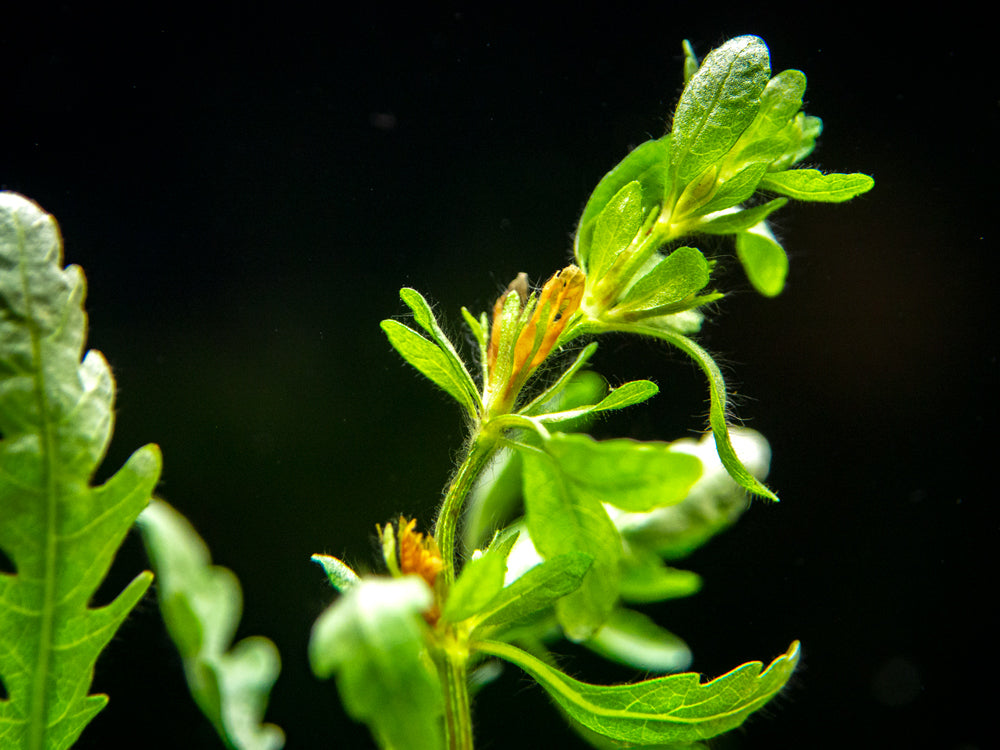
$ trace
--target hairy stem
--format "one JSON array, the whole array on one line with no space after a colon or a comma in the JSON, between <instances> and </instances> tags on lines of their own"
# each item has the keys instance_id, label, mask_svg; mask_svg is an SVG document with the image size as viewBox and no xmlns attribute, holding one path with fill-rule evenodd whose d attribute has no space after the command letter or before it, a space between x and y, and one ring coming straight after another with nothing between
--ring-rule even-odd
<instances>
[{"instance_id":1,"label":"hairy stem","mask_svg":"<svg viewBox=\"0 0 1000 750\"><path fill-rule=\"evenodd\" d=\"M464 648L458 648L455 640L449 632L444 646L439 653L438 667L444 692L446 745L449 750L473 750L473 737L470 700L467 673L468 651Z\"/></svg>"}]
</instances>

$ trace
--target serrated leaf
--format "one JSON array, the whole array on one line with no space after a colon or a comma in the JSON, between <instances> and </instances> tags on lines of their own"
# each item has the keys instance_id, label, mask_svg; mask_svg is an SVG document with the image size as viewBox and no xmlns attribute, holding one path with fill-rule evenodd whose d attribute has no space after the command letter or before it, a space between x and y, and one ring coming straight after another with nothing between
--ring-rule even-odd
<instances>
[{"instance_id":1,"label":"serrated leaf","mask_svg":"<svg viewBox=\"0 0 1000 750\"><path fill-rule=\"evenodd\" d=\"M559 622L569 639L579 641L590 637L609 615L617 598L620 559L622 552L620 537L603 506L590 495L575 493L568 476L560 470L551 456L535 449L524 449L522 453L526 523L533 542L539 553L546 559L573 552L583 552L593 558L593 562L580 587L557 602L556 607Z\"/></svg>"},{"instance_id":2,"label":"serrated leaf","mask_svg":"<svg viewBox=\"0 0 1000 750\"><path fill-rule=\"evenodd\" d=\"M770 72L768 48L762 39L754 36L742 36L733 39L708 54L683 91L675 113L671 135L671 171L679 185L687 185L711 165L724 157L757 114L760 96L768 82Z\"/></svg>"},{"instance_id":3,"label":"serrated leaf","mask_svg":"<svg viewBox=\"0 0 1000 750\"><path fill-rule=\"evenodd\" d=\"M394 320L383 320L381 326L392 345L401 356L422 374L455 399L473 416L477 415L479 409L478 398L471 397L468 385L471 379L464 367L439 346L408 327Z\"/></svg>"},{"instance_id":4,"label":"serrated leaf","mask_svg":"<svg viewBox=\"0 0 1000 750\"><path fill-rule=\"evenodd\" d=\"M870 176L858 173L845 174L837 173L825 174L815 169L791 169L767 174L760 184L762 189L770 190L797 200L819 202L839 203L849 200L872 189L875 182Z\"/></svg>"},{"instance_id":5,"label":"serrated leaf","mask_svg":"<svg viewBox=\"0 0 1000 750\"><path fill-rule=\"evenodd\" d=\"M340 560L332 556L321 554L312 554L311 559L323 568L331 585L337 590L342 593L357 585L361 580L355 571Z\"/></svg>"},{"instance_id":6,"label":"serrated leaf","mask_svg":"<svg viewBox=\"0 0 1000 750\"><path fill-rule=\"evenodd\" d=\"M642 188L641 214L645 215L662 203L665 196L670 155L670 135L658 139L647 141L631 151L622 161L601 179L588 200L578 226L574 247L574 254L579 266L589 273L591 248L597 218L614 196L631 182L636 181Z\"/></svg>"},{"instance_id":7,"label":"serrated leaf","mask_svg":"<svg viewBox=\"0 0 1000 750\"><path fill-rule=\"evenodd\" d=\"M777 296L783 290L788 271L788 258L783 248L773 235L765 222L761 222L736 235L736 244L737 254L751 283L758 292L765 296L772 297Z\"/></svg>"},{"instance_id":8,"label":"serrated leaf","mask_svg":"<svg viewBox=\"0 0 1000 750\"><path fill-rule=\"evenodd\" d=\"M104 578L123 539L147 503L160 474L160 449L151 445L138 450L112 478L97 488L89 484L107 449L113 426L114 382L105 359L95 350L83 356L86 328L84 275L77 266L62 267L62 242L55 220L32 202L14 193L0 194L0 548L13 565L15 573L0 573L0 708L0 745L28 750L61 750L70 746L109 699L104 695L88 695L96 659L150 584L151 573L141 572L109 605L93 608L88 604Z\"/></svg>"},{"instance_id":9,"label":"serrated leaf","mask_svg":"<svg viewBox=\"0 0 1000 750\"><path fill-rule=\"evenodd\" d=\"M516 664L534 678L572 719L587 729L602 736L639 747L672 742L690 742L711 738L739 726L748 716L771 700L786 683L798 662L799 644L794 642L785 654L777 658L764 670L762 662L749 662L703 685L698 674L688 673L656 678L637 683L609 686L594 685L578 681L522 650L505 643L488 641L475 644L478 649Z\"/></svg>"},{"instance_id":10,"label":"serrated leaf","mask_svg":"<svg viewBox=\"0 0 1000 750\"><path fill-rule=\"evenodd\" d=\"M315 674L322 679L335 675L344 708L353 719L367 723L380 746L397 750L442 750L444 743L441 717L443 710L441 683L426 653L425 637L426 625L420 615L433 604L432 592L423 580L414 575L396 579L364 579L323 612L314 624L309 645L310 664Z\"/></svg>"},{"instance_id":11,"label":"serrated leaf","mask_svg":"<svg viewBox=\"0 0 1000 750\"><path fill-rule=\"evenodd\" d=\"M612 614L603 627L584 644L591 650L612 661L644 671L664 674L686 669L691 665L692 655L685 641L658 625L646 616L636 611L619 607Z\"/></svg>"},{"instance_id":12,"label":"serrated leaf","mask_svg":"<svg viewBox=\"0 0 1000 750\"><path fill-rule=\"evenodd\" d=\"M581 552L568 552L543 561L530 569L499 592L480 613L480 620L473 632L473 637L493 637L511 627L529 622L539 613L550 609L557 600L577 589L580 585L593 560L591 555Z\"/></svg>"},{"instance_id":13,"label":"serrated leaf","mask_svg":"<svg viewBox=\"0 0 1000 750\"><path fill-rule=\"evenodd\" d=\"M191 695L227 747L233 750L275 750L284 746L284 733L276 725L261 724L270 692L280 672L280 657L273 642L260 636L247 637L233 646L231 642L238 626L242 608L242 595L238 579L229 569L212 565L208 548L186 518L164 501L154 500L139 516L139 526L157 578L157 594L164 623L180 654Z\"/></svg>"},{"instance_id":14,"label":"serrated leaf","mask_svg":"<svg viewBox=\"0 0 1000 750\"><path fill-rule=\"evenodd\" d=\"M544 449L562 476L560 480L574 495L586 497L597 503L606 503L626 510L640 512L681 502L701 474L701 461L690 454L673 451L670 442L641 442L627 439L595 440L588 435L555 433L544 444Z\"/></svg>"}]
</instances>

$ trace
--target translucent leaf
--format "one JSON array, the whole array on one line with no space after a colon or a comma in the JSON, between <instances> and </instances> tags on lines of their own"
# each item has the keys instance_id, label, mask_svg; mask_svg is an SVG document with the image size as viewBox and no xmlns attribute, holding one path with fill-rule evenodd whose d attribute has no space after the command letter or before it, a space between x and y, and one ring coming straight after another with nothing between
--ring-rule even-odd
<instances>
[{"instance_id":1,"label":"translucent leaf","mask_svg":"<svg viewBox=\"0 0 1000 750\"><path fill-rule=\"evenodd\" d=\"M280 659L276 646L269 640L259 636L246 637L232 647L231 642L238 625L242 608L242 596L238 579L229 569L212 565L208 548L187 520L167 503L155 499L140 515L139 526L157 578L157 595L165 624L181 655L188 684L196 703L213 725L226 746L235 750L274 750L284 746L284 734L277 726L261 723L270 692L280 672Z\"/></svg>"},{"instance_id":2,"label":"translucent leaf","mask_svg":"<svg viewBox=\"0 0 1000 750\"><path fill-rule=\"evenodd\" d=\"M844 174L839 173L825 174L815 169L791 169L785 171L768 173L761 183L761 187L798 200L807 201L837 203L847 201L874 188L874 181L870 176L858 173Z\"/></svg>"},{"instance_id":3,"label":"translucent leaf","mask_svg":"<svg viewBox=\"0 0 1000 750\"><path fill-rule=\"evenodd\" d=\"M630 609L618 608L612 614L600 631L583 644L593 651L612 661L644 671L662 673L678 672L689 667L692 659L691 651L683 640L658 625L645 615Z\"/></svg>"},{"instance_id":4,"label":"translucent leaf","mask_svg":"<svg viewBox=\"0 0 1000 750\"><path fill-rule=\"evenodd\" d=\"M618 256L630 246L633 240L639 232L643 222L643 191L638 181L632 181L623 187L607 204L597 218L594 229L587 273L597 278L602 277L614 263Z\"/></svg>"},{"instance_id":5,"label":"translucent leaf","mask_svg":"<svg viewBox=\"0 0 1000 750\"><path fill-rule=\"evenodd\" d=\"M672 150L670 155L672 171L678 183L684 186L696 179L705 169L725 156L757 114L760 96L767 84L770 74L768 49L763 40L753 36L743 36L732 39L708 54L683 91L674 116L671 135Z\"/></svg>"},{"instance_id":6,"label":"translucent leaf","mask_svg":"<svg viewBox=\"0 0 1000 750\"><path fill-rule=\"evenodd\" d=\"M476 643L478 649L516 664L533 677L571 718L590 731L616 741L629 743L633 746L646 746L672 742L689 742L707 739L739 726L748 716L771 700L786 683L798 662L799 644L794 642L787 652L776 659L764 670L761 662L747 663L707 683L701 683L698 674L688 673L656 678L637 683L609 686L594 685L578 681L522 650L504 643L489 641Z\"/></svg>"},{"instance_id":7,"label":"translucent leaf","mask_svg":"<svg viewBox=\"0 0 1000 750\"><path fill-rule=\"evenodd\" d=\"M666 566L659 555L645 549L635 549L630 545L626 554L622 561L622 576L620 586L621 599L628 603L639 604L650 603L691 596L701 589L701 578L695 573ZM620 530L624 531L614 518Z\"/></svg>"},{"instance_id":8,"label":"translucent leaf","mask_svg":"<svg viewBox=\"0 0 1000 750\"><path fill-rule=\"evenodd\" d=\"M470 394L469 385L472 381L464 367L442 348L396 320L385 320L380 324L391 344L403 358L430 380L454 398L472 415L478 414L479 407L478 399Z\"/></svg>"},{"instance_id":9,"label":"translucent leaf","mask_svg":"<svg viewBox=\"0 0 1000 750\"><path fill-rule=\"evenodd\" d=\"M328 555L314 554L310 559L322 566L332 586L342 593L357 585L360 581L359 576L348 566L337 558Z\"/></svg>"},{"instance_id":10,"label":"translucent leaf","mask_svg":"<svg viewBox=\"0 0 1000 750\"><path fill-rule=\"evenodd\" d=\"M104 695L88 695L96 659L153 579L149 572L140 573L109 605L93 608L89 605L126 533L148 501L159 476L161 461L156 445L139 449L113 477L97 488L89 484L103 458L112 433L114 384L108 365L97 351L84 352L86 327L84 277L78 266L62 267L62 242L54 219L24 197L0 192L0 549L13 565L14 573L0 573L0 743L5 747L57 750L69 747L109 699Z\"/></svg>"},{"instance_id":11,"label":"translucent leaf","mask_svg":"<svg viewBox=\"0 0 1000 750\"><path fill-rule=\"evenodd\" d=\"M503 587L505 573L507 569L506 558L518 535L512 534L504 539L501 543L494 545L479 557L475 557L466 563L450 590L441 616L444 620L454 622L461 621L481 612L500 592Z\"/></svg>"},{"instance_id":12,"label":"translucent leaf","mask_svg":"<svg viewBox=\"0 0 1000 750\"><path fill-rule=\"evenodd\" d=\"M737 254L751 283L758 292L767 297L777 296L783 290L788 271L788 258L783 248L773 235L765 222L761 222L736 235L736 244Z\"/></svg>"},{"instance_id":13,"label":"translucent leaf","mask_svg":"<svg viewBox=\"0 0 1000 750\"><path fill-rule=\"evenodd\" d=\"M767 218L772 213L787 203L787 198L777 198L763 204L745 209L733 209L704 216L697 226L697 231L708 234L734 234L749 229Z\"/></svg>"},{"instance_id":14,"label":"translucent leaf","mask_svg":"<svg viewBox=\"0 0 1000 750\"><path fill-rule=\"evenodd\" d=\"M698 249L687 247L678 247L669 255L658 260L628 291L616 306L616 310L632 313L669 307L690 298L706 286L709 280L709 263Z\"/></svg>"},{"instance_id":15,"label":"translucent leaf","mask_svg":"<svg viewBox=\"0 0 1000 750\"><path fill-rule=\"evenodd\" d=\"M367 723L380 746L397 750L442 750L444 745L442 719L443 710L441 683L426 653L425 638L426 625L420 615L432 605L433 596L425 581L415 576L395 579L366 579L343 595L319 617L313 627L309 645L310 663L315 674L322 679L335 675L344 708L355 720Z\"/></svg>"}]
</instances>

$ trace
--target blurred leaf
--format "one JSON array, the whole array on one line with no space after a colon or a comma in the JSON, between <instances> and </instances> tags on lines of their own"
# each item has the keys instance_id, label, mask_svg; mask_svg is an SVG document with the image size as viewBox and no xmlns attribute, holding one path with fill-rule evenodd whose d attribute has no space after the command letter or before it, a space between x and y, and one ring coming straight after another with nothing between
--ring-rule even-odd
<instances>
[{"instance_id":1,"label":"blurred leaf","mask_svg":"<svg viewBox=\"0 0 1000 750\"><path fill-rule=\"evenodd\" d=\"M583 643L591 650L610 660L636 669L663 674L680 671L689 667L692 659L690 650L683 640L658 625L645 615L630 609L617 608L601 629L590 639Z\"/></svg>"},{"instance_id":2,"label":"blurred leaf","mask_svg":"<svg viewBox=\"0 0 1000 750\"><path fill-rule=\"evenodd\" d=\"M650 603L690 596L698 592L701 587L701 577L692 572L668 567L657 554L645 549L639 550L630 548L622 561L622 577L620 587L621 599L626 602L637 604Z\"/></svg>"},{"instance_id":3,"label":"blurred leaf","mask_svg":"<svg viewBox=\"0 0 1000 750\"><path fill-rule=\"evenodd\" d=\"M310 663L315 674L322 679L335 675L343 706L353 719L367 723L380 746L397 750L442 750L444 746L442 718L443 711L441 683L426 653L425 638L426 625L420 615L433 604L432 592L423 580L414 575L396 579L370 578L351 589L320 615L313 627L309 645Z\"/></svg>"},{"instance_id":4,"label":"blurred leaf","mask_svg":"<svg viewBox=\"0 0 1000 750\"><path fill-rule=\"evenodd\" d=\"M479 557L475 557L467 562L448 593L448 597L442 613L442 620L454 622L461 621L481 612L502 590L507 567L506 558L518 535L514 533L494 544Z\"/></svg>"},{"instance_id":5,"label":"blurred leaf","mask_svg":"<svg viewBox=\"0 0 1000 750\"><path fill-rule=\"evenodd\" d=\"M280 659L277 649L270 640L258 636L246 638L230 647L242 612L242 596L239 581L230 569L212 565L208 548L184 516L162 500L154 500L139 517L139 527L157 578L157 593L163 619L183 661L186 678L195 702L213 725L226 746L235 750L273 750L284 746L284 735L279 727L261 723L270 692L280 672Z\"/></svg>"},{"instance_id":6,"label":"blurred leaf","mask_svg":"<svg viewBox=\"0 0 1000 750\"><path fill-rule=\"evenodd\" d=\"M310 559L322 566L332 586L342 594L360 582L359 576L348 566L337 558L328 555L318 554L313 554Z\"/></svg>"},{"instance_id":7,"label":"blurred leaf","mask_svg":"<svg viewBox=\"0 0 1000 750\"><path fill-rule=\"evenodd\" d=\"M698 674L686 673L656 678L637 683L609 686L594 685L578 681L522 650L505 643L488 641L476 644L480 650L514 663L536 679L567 714L587 729L600 735L638 747L674 742L689 742L711 738L740 725L752 713L770 701L787 682L798 661L800 644L794 642L787 652L776 659L764 670L761 662L747 663L703 685Z\"/></svg>"},{"instance_id":8,"label":"blurred leaf","mask_svg":"<svg viewBox=\"0 0 1000 750\"><path fill-rule=\"evenodd\" d=\"M114 476L97 488L90 484L110 441L113 422L114 381L106 361L96 350L83 355L86 334L85 279L78 266L63 268L62 243L56 221L28 199L3 191L0 195L0 549L13 565L14 573L0 572L0 741L4 748L59 750L70 747L108 700L106 695L89 695L96 659L148 587L153 575L143 571L106 606L90 608L91 599L104 579L121 542L148 501L160 474L160 450L153 444L137 450Z\"/></svg>"}]
</instances>

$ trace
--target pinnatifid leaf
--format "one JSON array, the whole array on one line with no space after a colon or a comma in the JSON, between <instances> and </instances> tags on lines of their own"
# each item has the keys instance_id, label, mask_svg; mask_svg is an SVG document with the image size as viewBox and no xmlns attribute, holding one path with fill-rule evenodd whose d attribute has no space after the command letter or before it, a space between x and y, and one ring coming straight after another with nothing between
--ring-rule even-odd
<instances>
[{"instance_id":1,"label":"pinnatifid leaf","mask_svg":"<svg viewBox=\"0 0 1000 750\"><path fill-rule=\"evenodd\" d=\"M4 191L0 195L0 547L15 569L0 576L0 746L28 750L59 750L70 747L108 700L106 695L88 695L97 658L152 581L150 572L139 573L107 606L91 607L90 601L103 580L122 541L149 498L160 474L160 450L151 444L135 452L118 472L98 488L91 486L92 477L104 457L112 433L114 382L105 359L97 351L84 352L86 331L85 280L78 266L63 268L62 242L55 220L28 199Z\"/></svg>"},{"instance_id":2,"label":"pinnatifid leaf","mask_svg":"<svg viewBox=\"0 0 1000 750\"><path fill-rule=\"evenodd\" d=\"M164 623L181 656L187 681L193 698L227 747L233 750L276 750L284 746L284 734L278 726L261 723L270 692L280 672L280 657L273 642L261 636L246 637L232 646L242 609L242 596L239 581L230 569L212 565L208 547L184 516L162 500L154 500L140 515L139 526L157 578L157 594Z\"/></svg>"},{"instance_id":3,"label":"pinnatifid leaf","mask_svg":"<svg viewBox=\"0 0 1000 750\"><path fill-rule=\"evenodd\" d=\"M477 649L514 663L533 677L572 719L596 734L637 747L705 740L739 726L750 714L762 707L776 695L787 682L799 659L799 645L796 641L764 670L762 662L750 662L706 683L701 683L698 673L686 673L656 678L636 683L608 686L593 685L576 680L524 651L506 643L487 641L474 644Z\"/></svg>"}]
</instances>

